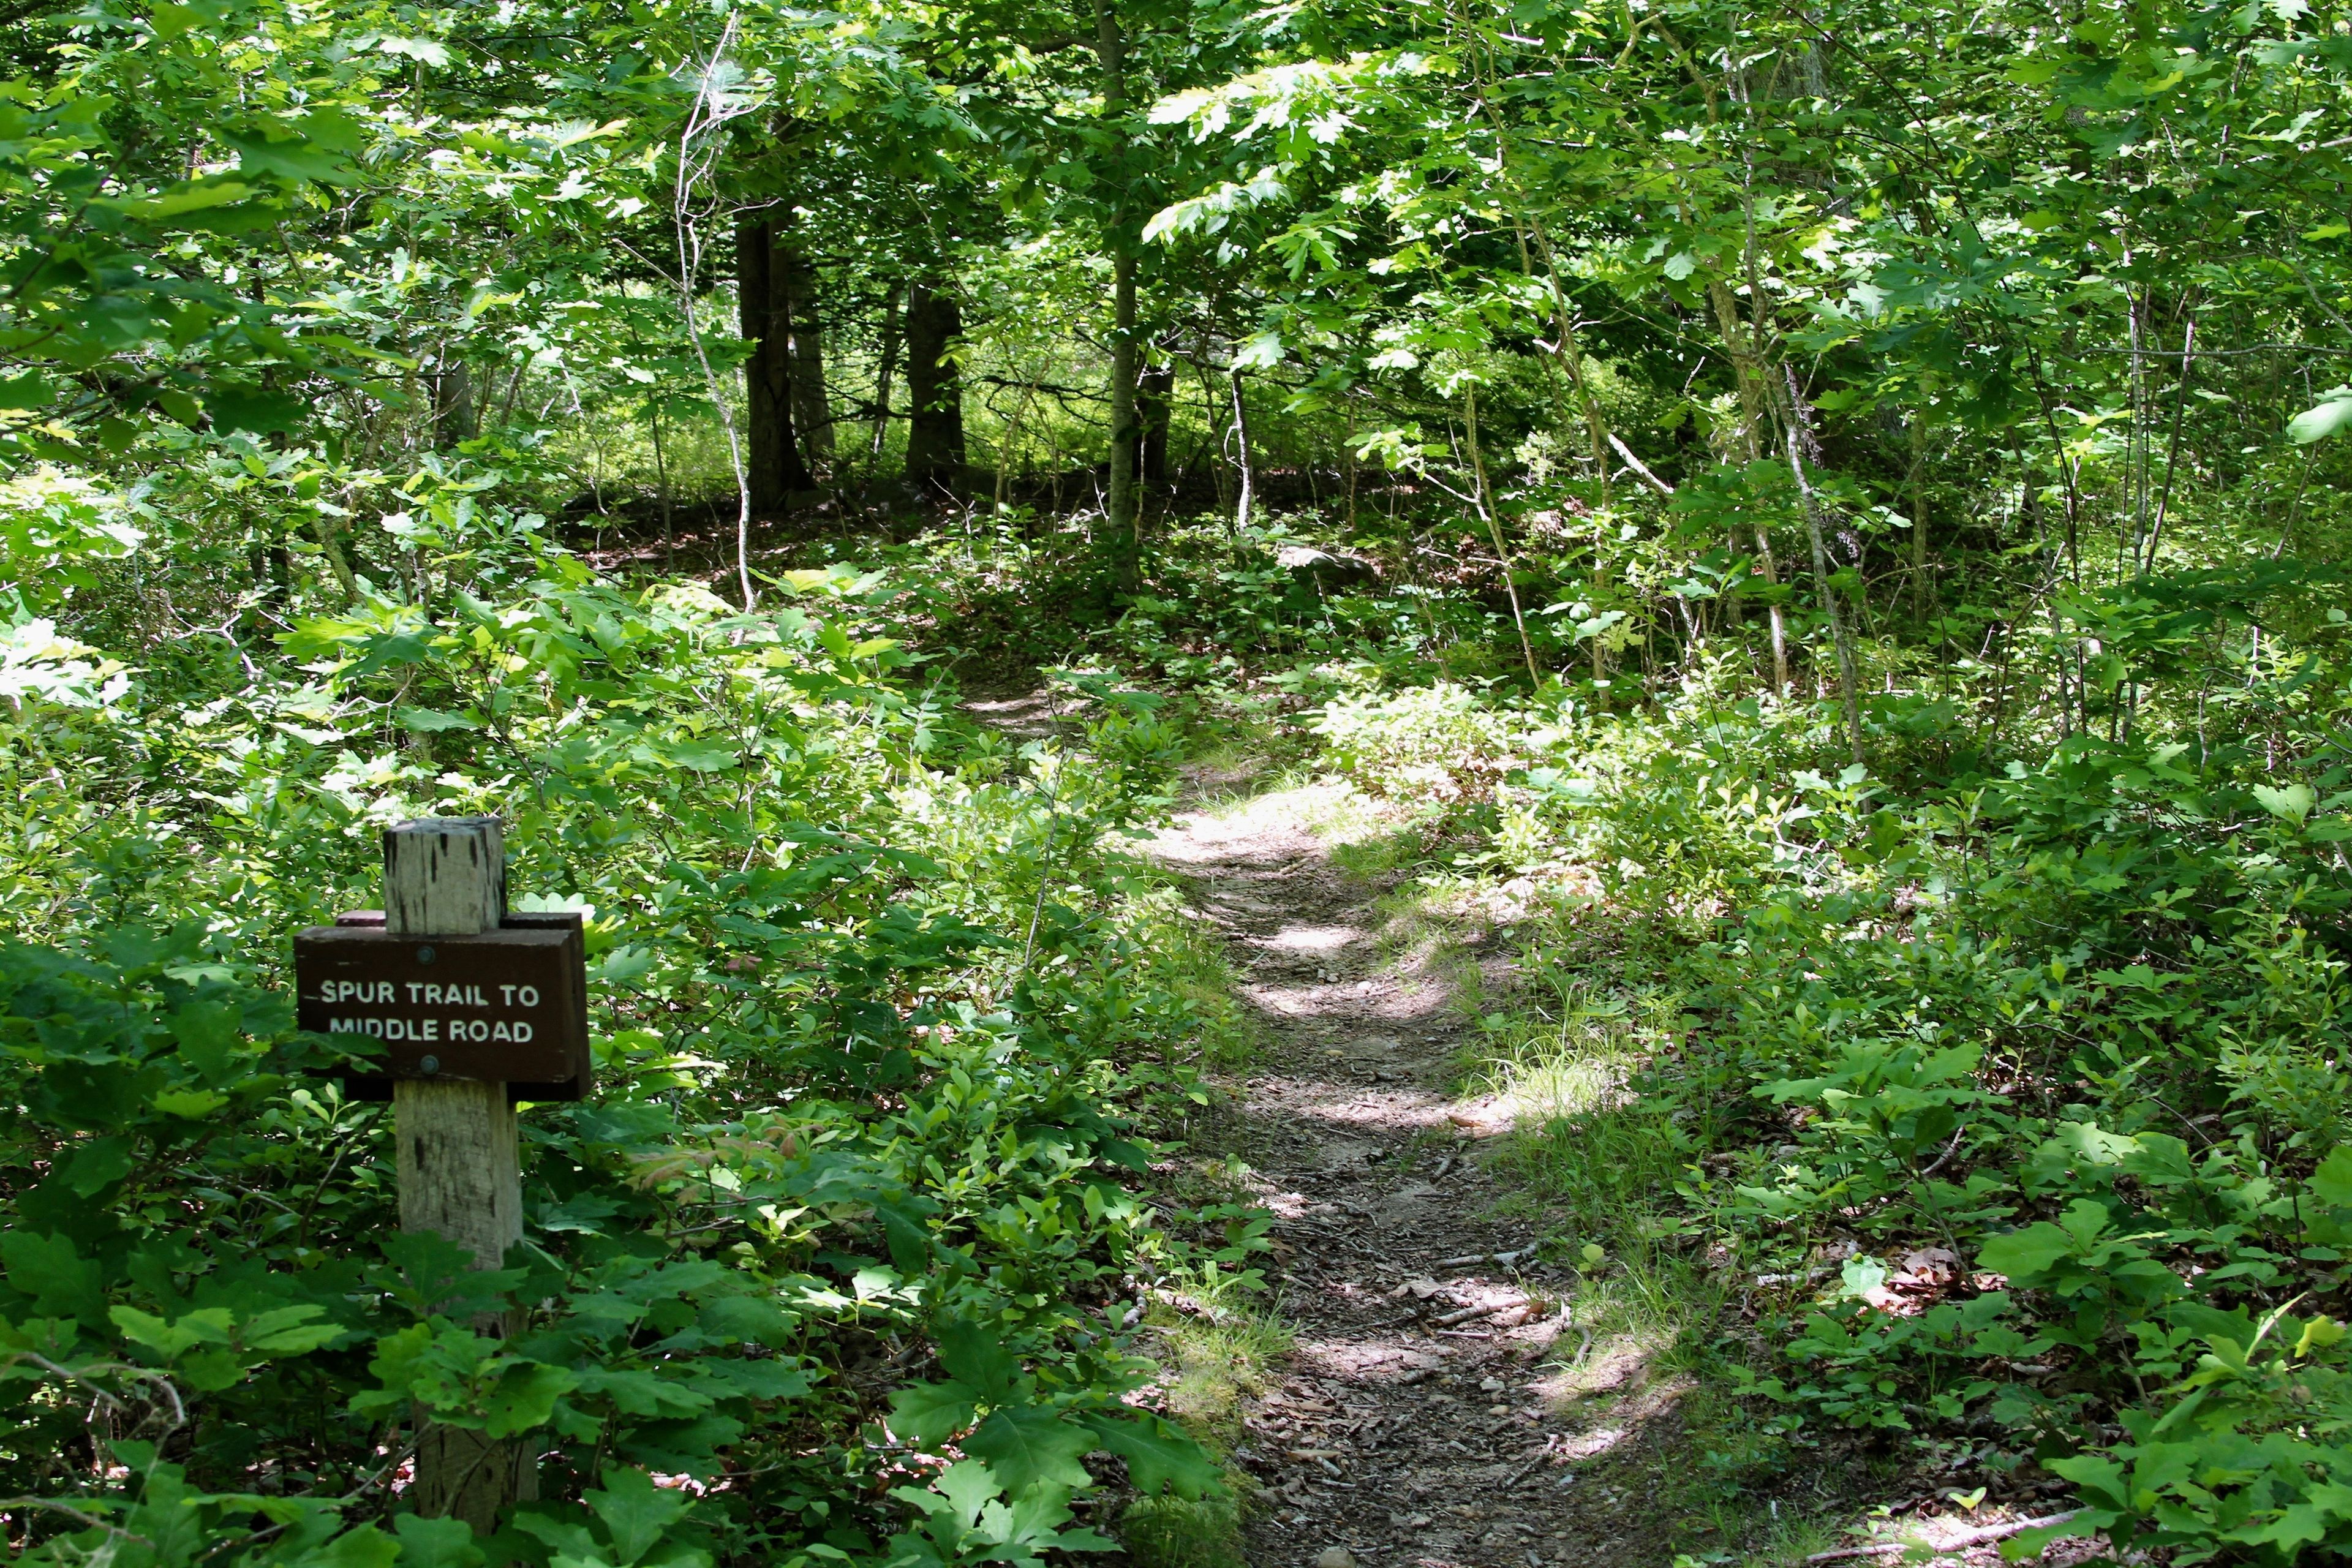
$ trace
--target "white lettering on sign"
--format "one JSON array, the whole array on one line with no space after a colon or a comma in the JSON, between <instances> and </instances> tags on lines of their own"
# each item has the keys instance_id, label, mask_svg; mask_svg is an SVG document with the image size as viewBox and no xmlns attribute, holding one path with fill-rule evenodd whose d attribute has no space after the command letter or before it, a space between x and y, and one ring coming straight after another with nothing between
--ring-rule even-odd
<instances>
[{"instance_id":1,"label":"white lettering on sign","mask_svg":"<svg viewBox=\"0 0 2352 1568\"><path fill-rule=\"evenodd\" d=\"M319 1000L332 1005L351 1002L363 1004L391 1004L397 1000L394 982L379 980L364 981L328 980L320 983Z\"/></svg>"},{"instance_id":2,"label":"white lettering on sign","mask_svg":"<svg viewBox=\"0 0 2352 1568\"><path fill-rule=\"evenodd\" d=\"M329 1033L360 1034L391 1041L408 1041L421 1043L436 1043L441 1039L439 1020L414 1020L369 1016L356 1016L331 1019Z\"/></svg>"},{"instance_id":3,"label":"white lettering on sign","mask_svg":"<svg viewBox=\"0 0 2352 1568\"><path fill-rule=\"evenodd\" d=\"M533 1025L520 1021L513 1022L453 1018L446 1021L449 1039L454 1041L530 1043L534 1037Z\"/></svg>"},{"instance_id":4,"label":"white lettering on sign","mask_svg":"<svg viewBox=\"0 0 2352 1568\"><path fill-rule=\"evenodd\" d=\"M437 1042L445 1038L451 1042L498 1042L529 1044L536 1037L533 1025L529 1022L460 1018L414 1020L361 1016L331 1019L329 1033L359 1034L391 1041Z\"/></svg>"},{"instance_id":5,"label":"white lettering on sign","mask_svg":"<svg viewBox=\"0 0 2352 1568\"><path fill-rule=\"evenodd\" d=\"M467 1005L486 1007L491 1005L480 987L467 984L441 984L425 982L410 981L405 983L409 1003L434 1005ZM512 991L513 987L501 987L502 990Z\"/></svg>"}]
</instances>

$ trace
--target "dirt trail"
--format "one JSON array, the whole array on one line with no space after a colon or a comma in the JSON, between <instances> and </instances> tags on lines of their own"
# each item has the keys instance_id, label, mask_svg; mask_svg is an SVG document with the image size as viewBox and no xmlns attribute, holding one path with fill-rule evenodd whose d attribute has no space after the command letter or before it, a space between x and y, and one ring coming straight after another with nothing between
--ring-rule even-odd
<instances>
[{"instance_id":1,"label":"dirt trail","mask_svg":"<svg viewBox=\"0 0 2352 1568\"><path fill-rule=\"evenodd\" d=\"M1325 845L1302 826L1299 798L1279 795L1182 818L1149 847L1227 939L1242 996L1265 1023L1269 1047L1237 1092L1220 1142L1251 1166L1261 1200L1276 1214L1280 1312L1297 1334L1283 1376L1244 1405L1247 1438L1234 1456L1265 1485L1249 1516L1249 1552L1255 1568L1340 1567L1334 1547L1370 1565L1664 1564L1669 1558L1651 1495L1670 1456L1675 1381L1645 1379L1642 1358L1594 1342L1574 1321L1574 1275L1520 1254L1537 1237L1530 1227L1485 1218L1502 1191L1485 1168L1486 1138L1507 1129L1507 1107L1449 1098L1449 1068L1464 1019L1437 973L1382 955L1374 905L1382 889L1335 868Z\"/></svg>"}]
</instances>

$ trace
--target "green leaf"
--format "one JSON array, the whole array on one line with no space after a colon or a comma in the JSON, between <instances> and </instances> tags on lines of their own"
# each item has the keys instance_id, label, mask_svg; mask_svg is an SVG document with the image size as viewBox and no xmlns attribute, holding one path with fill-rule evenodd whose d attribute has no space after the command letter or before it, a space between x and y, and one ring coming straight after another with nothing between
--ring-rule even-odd
<instances>
[{"instance_id":1,"label":"green leaf","mask_svg":"<svg viewBox=\"0 0 2352 1568\"><path fill-rule=\"evenodd\" d=\"M346 115L336 110L317 110L292 121L270 121L253 127L218 131L221 139L239 153L239 174L271 176L294 184L309 182L341 184L353 177L348 157L361 146L360 128Z\"/></svg>"},{"instance_id":2,"label":"green leaf","mask_svg":"<svg viewBox=\"0 0 2352 1568\"><path fill-rule=\"evenodd\" d=\"M2314 1172L2309 1183L2312 1193L2331 1206L2341 1207L2352 1206L2352 1143L2340 1144L2325 1158Z\"/></svg>"},{"instance_id":3,"label":"green leaf","mask_svg":"<svg viewBox=\"0 0 2352 1568\"><path fill-rule=\"evenodd\" d=\"M457 731L478 731L483 727L479 721L468 714L402 706L394 711L395 721L412 732L435 733Z\"/></svg>"},{"instance_id":4,"label":"green leaf","mask_svg":"<svg viewBox=\"0 0 2352 1568\"><path fill-rule=\"evenodd\" d=\"M486 1560L486 1553L475 1543L474 1531L464 1521L452 1519L431 1519L405 1513L395 1516L392 1523L399 1540L401 1568L478 1568Z\"/></svg>"},{"instance_id":5,"label":"green leaf","mask_svg":"<svg viewBox=\"0 0 2352 1568\"><path fill-rule=\"evenodd\" d=\"M485 1431L492 1437L511 1436L545 1424L551 1415L556 1400L577 1386L578 1375L566 1368L533 1363L515 1363L503 1369L492 1392L482 1403Z\"/></svg>"},{"instance_id":6,"label":"green leaf","mask_svg":"<svg viewBox=\"0 0 2352 1568\"><path fill-rule=\"evenodd\" d=\"M683 742L672 743L663 748L667 759L675 765L690 771L706 773L723 771L736 765L740 757L735 751L714 742Z\"/></svg>"},{"instance_id":7,"label":"green leaf","mask_svg":"<svg viewBox=\"0 0 2352 1568\"><path fill-rule=\"evenodd\" d=\"M376 47L382 53L411 58L436 68L448 66L452 58L446 47L434 39L397 37L385 37L378 41Z\"/></svg>"},{"instance_id":8,"label":"green leaf","mask_svg":"<svg viewBox=\"0 0 2352 1568\"><path fill-rule=\"evenodd\" d=\"M2053 1224L2040 1222L2029 1226L1987 1238L1979 1253L1979 1265L1985 1270L2004 1275L2014 1283L2027 1285L2047 1273L2058 1261L2074 1254L2076 1245L2074 1238Z\"/></svg>"},{"instance_id":9,"label":"green leaf","mask_svg":"<svg viewBox=\"0 0 2352 1568\"><path fill-rule=\"evenodd\" d=\"M605 1528L611 1542L611 1560L619 1568L628 1568L644 1558L692 1508L694 1499L682 1489L656 1488L645 1471L614 1468L604 1471L604 1489L587 1489L583 1498Z\"/></svg>"},{"instance_id":10,"label":"green leaf","mask_svg":"<svg viewBox=\"0 0 2352 1568\"><path fill-rule=\"evenodd\" d=\"M190 1311L172 1322L120 1303L109 1308L109 1316L126 1339L155 1352L168 1363L200 1344L226 1345L231 1338L231 1315L226 1309L211 1308Z\"/></svg>"},{"instance_id":11,"label":"green leaf","mask_svg":"<svg viewBox=\"0 0 2352 1568\"><path fill-rule=\"evenodd\" d=\"M2327 400L2293 418L2286 428L2291 439L2295 445L2307 445L2335 435L2352 420L2352 389L2338 388Z\"/></svg>"},{"instance_id":12,"label":"green leaf","mask_svg":"<svg viewBox=\"0 0 2352 1568\"><path fill-rule=\"evenodd\" d=\"M298 1355L331 1343L343 1332L333 1321L323 1321L325 1309L315 1304L300 1303L263 1312L239 1325L236 1335L247 1350L272 1355Z\"/></svg>"},{"instance_id":13,"label":"green leaf","mask_svg":"<svg viewBox=\"0 0 2352 1568\"><path fill-rule=\"evenodd\" d=\"M940 1364L961 1384L993 1403L1005 1403L1021 1377L1021 1363L992 1326L985 1328L967 1319L952 1319L940 1325L935 1331Z\"/></svg>"},{"instance_id":14,"label":"green leaf","mask_svg":"<svg viewBox=\"0 0 2352 1568\"><path fill-rule=\"evenodd\" d=\"M1082 1417L1100 1447L1126 1462L1132 1485L1147 1497L1165 1489L1195 1500L1224 1490L1219 1466L1198 1443L1157 1415L1139 1413L1129 1418L1093 1412Z\"/></svg>"},{"instance_id":15,"label":"green leaf","mask_svg":"<svg viewBox=\"0 0 2352 1568\"><path fill-rule=\"evenodd\" d=\"M241 432L255 434L291 433L300 422L301 409L296 399L287 394L260 387L222 382L208 389L204 397L204 406L215 429L224 433Z\"/></svg>"},{"instance_id":16,"label":"green leaf","mask_svg":"<svg viewBox=\"0 0 2352 1568\"><path fill-rule=\"evenodd\" d=\"M168 1025L183 1056L209 1084L221 1085L238 1069L238 1048L243 1040L242 1010L235 1002L188 1003L173 1011Z\"/></svg>"},{"instance_id":17,"label":"green leaf","mask_svg":"<svg viewBox=\"0 0 2352 1568\"><path fill-rule=\"evenodd\" d=\"M404 1542L372 1524L347 1531L301 1557L302 1568L389 1568L402 1556Z\"/></svg>"},{"instance_id":18,"label":"green leaf","mask_svg":"<svg viewBox=\"0 0 2352 1568\"><path fill-rule=\"evenodd\" d=\"M39 371L27 371L12 376L0 377L0 410L26 410L45 407L55 398L54 390Z\"/></svg>"},{"instance_id":19,"label":"green leaf","mask_svg":"<svg viewBox=\"0 0 2352 1568\"><path fill-rule=\"evenodd\" d=\"M751 1342L775 1350L786 1347L796 1336L797 1319L768 1296L721 1296L702 1306L699 1321L704 1331L726 1342Z\"/></svg>"},{"instance_id":20,"label":"green leaf","mask_svg":"<svg viewBox=\"0 0 2352 1568\"><path fill-rule=\"evenodd\" d=\"M67 1187L81 1198L93 1198L131 1173L135 1165L133 1140L121 1135L99 1139L74 1152L60 1166L58 1173Z\"/></svg>"},{"instance_id":21,"label":"green leaf","mask_svg":"<svg viewBox=\"0 0 2352 1568\"><path fill-rule=\"evenodd\" d=\"M203 211L241 202L257 194L257 186L226 177L211 177L187 183L154 196L127 200L114 204L127 215L149 223L158 222L192 212Z\"/></svg>"},{"instance_id":22,"label":"green leaf","mask_svg":"<svg viewBox=\"0 0 2352 1568\"><path fill-rule=\"evenodd\" d=\"M2310 785L2299 783L2282 788L2255 784L2252 792L2266 811L2278 819L2298 825L2305 820L2316 804L2316 795Z\"/></svg>"},{"instance_id":23,"label":"green leaf","mask_svg":"<svg viewBox=\"0 0 2352 1568\"><path fill-rule=\"evenodd\" d=\"M204 1120L227 1103L227 1096L215 1090L170 1090L159 1092L153 1096L152 1102L155 1109L166 1114L191 1121Z\"/></svg>"},{"instance_id":24,"label":"green leaf","mask_svg":"<svg viewBox=\"0 0 2352 1568\"><path fill-rule=\"evenodd\" d=\"M1076 1488L1089 1484L1091 1479L1079 1461L1096 1446L1093 1433L1062 1419L1058 1412L1044 1407L1001 1408L992 1413L963 1445L968 1452L986 1462L1010 1492L1018 1493L1038 1484Z\"/></svg>"},{"instance_id":25,"label":"green leaf","mask_svg":"<svg viewBox=\"0 0 2352 1568\"><path fill-rule=\"evenodd\" d=\"M889 1398L892 1414L889 1423L892 1433L924 1447L937 1447L971 1425L977 1414L977 1395L972 1389L959 1382L919 1384L899 1390Z\"/></svg>"},{"instance_id":26,"label":"green leaf","mask_svg":"<svg viewBox=\"0 0 2352 1568\"><path fill-rule=\"evenodd\" d=\"M0 1263L4 1263L8 1285L33 1300L37 1310L47 1316L73 1317L94 1327L108 1321L98 1263L80 1257L72 1241L64 1236L39 1234L19 1228L0 1235Z\"/></svg>"}]
</instances>

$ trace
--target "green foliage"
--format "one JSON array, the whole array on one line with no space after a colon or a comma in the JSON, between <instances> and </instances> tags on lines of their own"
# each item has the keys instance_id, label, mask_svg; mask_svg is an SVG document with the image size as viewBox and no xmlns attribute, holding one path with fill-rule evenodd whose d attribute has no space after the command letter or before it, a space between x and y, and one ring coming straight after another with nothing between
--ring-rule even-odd
<instances>
[{"instance_id":1,"label":"green foliage","mask_svg":"<svg viewBox=\"0 0 2352 1568\"><path fill-rule=\"evenodd\" d=\"M2346 1056L2344 769L2328 749L2347 688L2333 653L2278 649L2296 712L2256 744L2200 742L2196 712L2151 672L2135 739L2058 736L2042 758L1937 764L1937 748L1878 731L1903 767L1824 763L1836 735L1813 713L1727 697L1696 676L1658 712L1619 719L1559 695L1481 702L1459 689L1345 686L1312 721L1330 765L1370 794L1437 816L1452 848L1423 879L1507 879L1527 976L1558 994L1483 1001L1495 1088L1549 1121L1508 1157L1597 1264L1623 1250L1628 1287L1668 1293L1679 1354L1741 1395L1759 1478L1775 1448L1860 1441L1927 1446L1960 1428L2000 1435L1994 1473L2035 1465L2081 1490L2084 1510L2065 1530L2204 1557L2231 1550L2282 1563L2336 1545L2345 1463L2343 1282L2352 1169L2340 1075ZM1665 1008L1619 977L1662 963ZM2238 701L2267 705L2283 691L2259 676ZM1752 1338L1726 1317L1743 1300L1757 1315ZM2202 590L2157 583L2144 598Z\"/></svg>"},{"instance_id":2,"label":"green foliage","mask_svg":"<svg viewBox=\"0 0 2352 1568\"><path fill-rule=\"evenodd\" d=\"M499 1542L522 1559L683 1567L757 1549L951 1563L1086 1545L1067 1510L1114 1459L1138 1493L1212 1494L1217 1468L1174 1427L1122 1402L1147 1370L1117 1326L1118 1299L1193 1252L1127 1188L1148 1157L1136 1118L1195 1094L1182 1048L1202 1017L1197 952L1108 846L1157 807L1171 742L1147 700L1094 677L1067 689L1083 735L1006 752L888 675L907 656L857 625L852 584L813 580L802 603L748 618L693 588L623 589L478 512L452 511L431 561L466 586L433 606L375 595L295 623L244 687L192 702L181 671L110 673L32 621L20 645L58 676L20 684L11 712L10 920L47 940L0 946L0 1060L11 1105L0 1278L13 1495L41 1498L31 1557L73 1561L175 1509L186 1552L246 1552L256 1561L473 1562L445 1524L399 1514L394 1485L421 1419L525 1445L541 1489ZM587 916L600 1095L525 1113L528 1240L495 1269L393 1226L388 1117L343 1095L344 1045L294 1032L283 984L289 931L372 898L376 829L409 814L502 810L517 896ZM67 756L96 788L43 782ZM520 1331L488 1336L481 1315L513 1311ZM897 1344L896 1376L854 1372Z\"/></svg>"}]
</instances>

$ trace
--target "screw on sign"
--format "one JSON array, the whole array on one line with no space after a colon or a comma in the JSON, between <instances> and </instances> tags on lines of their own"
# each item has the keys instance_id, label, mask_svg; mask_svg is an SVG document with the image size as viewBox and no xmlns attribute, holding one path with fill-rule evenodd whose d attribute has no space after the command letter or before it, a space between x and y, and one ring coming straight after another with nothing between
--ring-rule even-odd
<instances>
[{"instance_id":1,"label":"screw on sign","mask_svg":"<svg viewBox=\"0 0 2352 1568\"><path fill-rule=\"evenodd\" d=\"M591 1088L582 920L576 913L508 913L501 822L493 816L406 822L383 835L385 910L341 915L333 926L307 928L295 937L298 1020L302 1028L365 1039L381 1072L352 1077L353 1097L394 1102L402 1227L436 1232L471 1252L476 1268L498 1268L522 1234L516 1100L579 1100ZM424 1424L418 1432L415 1503L422 1513L458 1518L488 1533L503 1506L535 1495L535 1468L526 1449L461 1429ZM502 1338L520 1324L491 1313L474 1323L475 1331Z\"/></svg>"}]
</instances>

